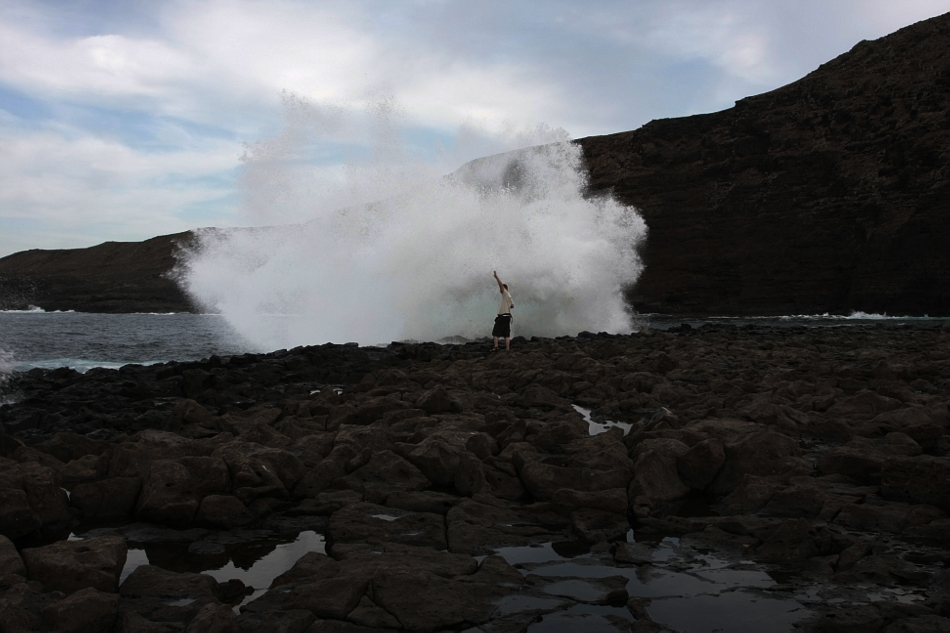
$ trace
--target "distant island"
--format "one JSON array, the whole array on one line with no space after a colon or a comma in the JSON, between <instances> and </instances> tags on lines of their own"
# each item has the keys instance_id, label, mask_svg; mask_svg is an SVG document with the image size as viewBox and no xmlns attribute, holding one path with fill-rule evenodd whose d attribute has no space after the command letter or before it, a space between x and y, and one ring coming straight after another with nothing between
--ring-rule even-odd
<instances>
[{"instance_id":1,"label":"distant island","mask_svg":"<svg viewBox=\"0 0 950 633\"><path fill-rule=\"evenodd\" d=\"M653 121L635 131L579 139L589 174L590 195L607 194L639 209L650 230L642 255L646 268L638 282L627 290L627 298L638 311L683 315L764 315L866 312L900 315L950 316L950 88L950 13L912 25L876 41L865 41L800 80L770 92L738 101L733 108L712 114ZM189 232L132 243L109 242L86 249L23 251L0 259L0 309L39 308L96 312L175 312L196 310L167 273L175 266L175 245L190 240Z\"/></svg>"}]
</instances>

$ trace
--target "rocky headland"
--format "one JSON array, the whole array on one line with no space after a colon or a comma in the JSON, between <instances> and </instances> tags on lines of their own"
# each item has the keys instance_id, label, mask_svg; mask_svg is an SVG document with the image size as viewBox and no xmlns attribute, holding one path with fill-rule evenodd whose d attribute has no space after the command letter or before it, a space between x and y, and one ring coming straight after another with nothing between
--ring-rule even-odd
<instances>
[{"instance_id":1,"label":"rocky headland","mask_svg":"<svg viewBox=\"0 0 950 633\"><path fill-rule=\"evenodd\" d=\"M624 335L590 334L552 339L515 340L512 352L487 353L486 341L462 345L394 344L383 348L331 345L113 370L34 370L13 376L0 416L6 432L0 439L0 625L2 631L284 631L288 632L662 630L790 630L887 632L950 631L950 409L950 328L927 322L910 326L758 327L708 326ZM247 566L237 553L241 546L305 533L321 535L326 545L292 559L263 587L187 570L184 555ZM143 549L149 554L133 569L125 563Z\"/></svg>"},{"instance_id":2,"label":"rocky headland","mask_svg":"<svg viewBox=\"0 0 950 633\"><path fill-rule=\"evenodd\" d=\"M640 210L650 231L642 254L646 271L626 295L638 311L682 315L765 315L867 312L897 315L950 316L950 56L950 13L908 27L878 40L863 42L798 81L764 94L743 99L723 112L654 121L635 131L580 139L592 195L610 194ZM187 233L135 243L107 243L87 249L19 252L0 259L0 309L23 309L32 304L47 309L111 312L169 312L195 309L167 274L174 266L175 243L190 239ZM518 152L507 159L516 167Z\"/></svg>"}]
</instances>

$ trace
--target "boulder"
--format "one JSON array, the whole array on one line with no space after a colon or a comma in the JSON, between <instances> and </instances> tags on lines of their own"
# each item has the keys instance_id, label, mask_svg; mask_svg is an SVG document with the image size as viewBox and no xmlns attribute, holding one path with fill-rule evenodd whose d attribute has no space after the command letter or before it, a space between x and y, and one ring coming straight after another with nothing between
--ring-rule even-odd
<instances>
[{"instance_id":1,"label":"boulder","mask_svg":"<svg viewBox=\"0 0 950 633\"><path fill-rule=\"evenodd\" d=\"M101 456L91 455L87 455L68 462L59 472L59 480L62 486L71 491L76 484L89 482L97 480L103 474L103 470L107 469L108 464ZM104 469L100 469L100 462L104 462Z\"/></svg>"},{"instance_id":2,"label":"boulder","mask_svg":"<svg viewBox=\"0 0 950 633\"><path fill-rule=\"evenodd\" d=\"M367 462L356 469L348 475L336 479L331 483L334 487L350 489L361 493L366 501L373 503L384 503L389 495L396 492L421 491L431 486L430 481L416 466L389 450L372 453Z\"/></svg>"},{"instance_id":3,"label":"boulder","mask_svg":"<svg viewBox=\"0 0 950 633\"><path fill-rule=\"evenodd\" d=\"M792 519L779 525L754 552L755 559L762 562L771 563L781 563L800 562L820 554L820 548L816 541L817 530L811 522L805 519Z\"/></svg>"},{"instance_id":4,"label":"boulder","mask_svg":"<svg viewBox=\"0 0 950 633\"><path fill-rule=\"evenodd\" d=\"M518 473L525 488L538 500L550 500L558 490L567 488L581 491L592 492L615 488L626 488L634 473L633 463L627 457L622 443L617 442L620 451L604 451L599 455L597 451L575 454L568 459L546 458L536 453L523 453ZM594 442L592 438L583 442Z\"/></svg>"},{"instance_id":5,"label":"boulder","mask_svg":"<svg viewBox=\"0 0 950 633\"><path fill-rule=\"evenodd\" d=\"M115 629L119 608L120 596L115 593L107 593L91 587L79 590L47 607L41 611L42 618L54 631L65 633L111 633Z\"/></svg>"},{"instance_id":6,"label":"boulder","mask_svg":"<svg viewBox=\"0 0 950 633\"><path fill-rule=\"evenodd\" d=\"M207 456L211 451L211 447L194 440L185 438L175 433L151 429L147 429L136 434L130 441L121 443L115 446L109 465L108 477L137 477L146 478L152 461L160 459L175 459L187 456Z\"/></svg>"},{"instance_id":7,"label":"boulder","mask_svg":"<svg viewBox=\"0 0 950 633\"><path fill-rule=\"evenodd\" d=\"M119 593L125 598L154 597L173 600L178 599L214 598L218 583L214 578L206 574L190 573L177 573L152 565L140 565L133 570L119 588Z\"/></svg>"},{"instance_id":8,"label":"boulder","mask_svg":"<svg viewBox=\"0 0 950 633\"><path fill-rule=\"evenodd\" d=\"M23 576L27 575L26 568L22 559L15 546L7 537L0 535L0 578L12 574Z\"/></svg>"},{"instance_id":9,"label":"boulder","mask_svg":"<svg viewBox=\"0 0 950 633\"><path fill-rule=\"evenodd\" d=\"M523 581L522 575L499 556L490 556L482 562L478 572L470 576L448 579L430 573L405 571L380 572L372 580L374 602L394 616L403 628L410 630L436 630L450 627L475 626L486 622L496 607L493 602L496 598L519 588Z\"/></svg>"},{"instance_id":10,"label":"boulder","mask_svg":"<svg viewBox=\"0 0 950 633\"><path fill-rule=\"evenodd\" d=\"M321 432L304 436L296 440L287 450L297 456L306 469L312 468L325 458L333 448L335 438L334 434Z\"/></svg>"},{"instance_id":11,"label":"boulder","mask_svg":"<svg viewBox=\"0 0 950 633\"><path fill-rule=\"evenodd\" d=\"M162 459L153 461L138 500L136 514L139 519L179 527L189 526L193 521L203 498L208 495L228 492L230 480L227 466L223 460L213 457L183 457L176 460Z\"/></svg>"},{"instance_id":12,"label":"boulder","mask_svg":"<svg viewBox=\"0 0 950 633\"><path fill-rule=\"evenodd\" d=\"M785 486L775 492L760 513L766 516L772 516L794 518L798 517L815 518L820 515L829 499L828 495L820 489L812 485L796 484L798 485Z\"/></svg>"},{"instance_id":13,"label":"boulder","mask_svg":"<svg viewBox=\"0 0 950 633\"><path fill-rule=\"evenodd\" d=\"M914 457L896 457L887 459L882 466L881 477L881 495L888 499L933 505L950 512L950 458L921 455Z\"/></svg>"},{"instance_id":14,"label":"boulder","mask_svg":"<svg viewBox=\"0 0 950 633\"><path fill-rule=\"evenodd\" d=\"M726 515L738 515L753 514L761 510L778 492L784 488L784 484L774 478L749 475L744 475L736 488L720 502L719 509Z\"/></svg>"},{"instance_id":15,"label":"boulder","mask_svg":"<svg viewBox=\"0 0 950 633\"><path fill-rule=\"evenodd\" d=\"M585 508L589 508L617 514L625 514L627 510L627 491L623 488L616 488L593 492L584 492L571 489L560 489L552 496L552 503L560 509L570 511Z\"/></svg>"},{"instance_id":16,"label":"boulder","mask_svg":"<svg viewBox=\"0 0 950 633\"><path fill-rule=\"evenodd\" d=\"M372 579L379 571L404 571L409 570L429 573L446 578L475 574L478 568L478 562L471 556L443 551L434 550L430 548L393 543L366 544L360 543L333 544L332 554L339 559L341 573Z\"/></svg>"},{"instance_id":17,"label":"boulder","mask_svg":"<svg viewBox=\"0 0 950 633\"><path fill-rule=\"evenodd\" d=\"M215 449L211 456L225 461L230 474L230 486L238 498L247 503L259 496L289 497L289 492L305 474L305 467L297 456L287 450L266 447L238 439L223 445Z\"/></svg>"},{"instance_id":18,"label":"boulder","mask_svg":"<svg viewBox=\"0 0 950 633\"><path fill-rule=\"evenodd\" d=\"M341 568L338 562L325 554L311 551L305 554L295 562L291 569L276 577L271 584L272 588L284 585L331 578L339 574Z\"/></svg>"},{"instance_id":19,"label":"boulder","mask_svg":"<svg viewBox=\"0 0 950 633\"><path fill-rule=\"evenodd\" d=\"M801 457L801 450L797 441L780 433L770 430L765 430L752 433L736 440L724 442L726 461L710 487L715 494L727 494L737 487L743 475L770 476L789 476L809 474L813 471L812 465Z\"/></svg>"},{"instance_id":20,"label":"boulder","mask_svg":"<svg viewBox=\"0 0 950 633\"><path fill-rule=\"evenodd\" d=\"M377 629L397 629L401 628L399 621L392 615L380 607L367 596L365 594L360 600L356 607L347 615L347 620L359 626Z\"/></svg>"},{"instance_id":21,"label":"boulder","mask_svg":"<svg viewBox=\"0 0 950 633\"><path fill-rule=\"evenodd\" d=\"M703 491L712 483L725 461L725 450L721 441L715 438L709 438L701 441L693 445L677 459L677 471L682 482L693 490Z\"/></svg>"},{"instance_id":22,"label":"boulder","mask_svg":"<svg viewBox=\"0 0 950 633\"><path fill-rule=\"evenodd\" d=\"M464 445L460 446L450 443L441 437L428 437L407 455L407 459L421 471L424 476L436 486L446 488L454 485L460 462L460 454L465 452Z\"/></svg>"},{"instance_id":23,"label":"boulder","mask_svg":"<svg viewBox=\"0 0 950 633\"><path fill-rule=\"evenodd\" d=\"M151 565L141 565L134 569L120 586L119 591L122 598L122 612L133 611L147 620L158 623L188 623L208 604L220 605L217 594L220 586L214 578L205 574L189 573L176 573Z\"/></svg>"},{"instance_id":24,"label":"boulder","mask_svg":"<svg viewBox=\"0 0 950 633\"><path fill-rule=\"evenodd\" d=\"M462 408L461 404L448 393L442 385L436 385L436 386L424 392L415 402L415 407L421 409L430 414L440 413L461 412Z\"/></svg>"},{"instance_id":25,"label":"boulder","mask_svg":"<svg viewBox=\"0 0 950 633\"><path fill-rule=\"evenodd\" d=\"M57 472L36 462L25 462L0 472L0 533L14 540L37 530L43 530L48 532L61 530L69 526L73 519L69 511L67 494L59 485Z\"/></svg>"},{"instance_id":26,"label":"boulder","mask_svg":"<svg viewBox=\"0 0 950 633\"><path fill-rule=\"evenodd\" d=\"M880 482L881 470L886 459L890 457L903 456L916 456L922 454L922 447L905 433L893 431L882 438L872 439L860 437L854 438L843 446L834 448L823 453L816 464L821 474L842 474L862 482L876 484Z\"/></svg>"},{"instance_id":27,"label":"boulder","mask_svg":"<svg viewBox=\"0 0 950 633\"><path fill-rule=\"evenodd\" d=\"M357 503L343 507L331 516L328 528L328 540L335 542L360 542L364 543L389 542L433 547L440 549L446 548L445 517L439 514L410 512L369 503Z\"/></svg>"},{"instance_id":28,"label":"boulder","mask_svg":"<svg viewBox=\"0 0 950 633\"><path fill-rule=\"evenodd\" d=\"M365 593L368 583L368 579L351 576L339 575L330 579L318 580L294 586L283 600L282 609L300 609L308 611L318 618L326 618L342 620L357 606Z\"/></svg>"},{"instance_id":29,"label":"boulder","mask_svg":"<svg viewBox=\"0 0 950 633\"><path fill-rule=\"evenodd\" d=\"M185 629L185 633L239 633L240 629L237 617L230 605L208 603L201 608Z\"/></svg>"},{"instance_id":30,"label":"boulder","mask_svg":"<svg viewBox=\"0 0 950 633\"><path fill-rule=\"evenodd\" d=\"M451 509L446 516L448 545L451 552L474 555L487 554L506 546L523 546L559 540L561 532L568 526L567 521L549 504L535 504L531 506L510 503L482 494L465 501Z\"/></svg>"},{"instance_id":31,"label":"boulder","mask_svg":"<svg viewBox=\"0 0 950 633\"><path fill-rule=\"evenodd\" d=\"M689 447L680 441L672 439L652 439L641 442L634 451L634 476L628 487L628 498L638 505L655 506L685 496L691 489L679 478L677 460L689 451Z\"/></svg>"},{"instance_id":32,"label":"boulder","mask_svg":"<svg viewBox=\"0 0 950 633\"><path fill-rule=\"evenodd\" d=\"M115 477L95 482L78 485L74 487L70 499L70 503L81 511L86 519L107 519L131 516L135 508L142 485L142 480L138 477Z\"/></svg>"},{"instance_id":33,"label":"boulder","mask_svg":"<svg viewBox=\"0 0 950 633\"><path fill-rule=\"evenodd\" d=\"M107 444L73 432L65 431L55 432L52 438L43 444L43 448L51 455L65 463L87 456L101 456L106 449Z\"/></svg>"},{"instance_id":34,"label":"boulder","mask_svg":"<svg viewBox=\"0 0 950 633\"><path fill-rule=\"evenodd\" d=\"M39 518L30 506L29 499L25 491L19 488L0 488L0 534L13 540L41 529L42 524Z\"/></svg>"},{"instance_id":35,"label":"boulder","mask_svg":"<svg viewBox=\"0 0 950 633\"><path fill-rule=\"evenodd\" d=\"M167 423L167 430L180 434L185 437L194 438L210 437L226 429L219 423L219 419L203 406L190 398L178 402L172 410Z\"/></svg>"},{"instance_id":36,"label":"boulder","mask_svg":"<svg viewBox=\"0 0 950 633\"><path fill-rule=\"evenodd\" d=\"M625 538L630 529L625 510L622 514L590 508L580 508L570 513L571 522L574 533L583 540L589 543L594 543L621 540Z\"/></svg>"},{"instance_id":37,"label":"boulder","mask_svg":"<svg viewBox=\"0 0 950 633\"><path fill-rule=\"evenodd\" d=\"M106 592L115 592L118 587L119 578L125 563L128 548L124 539L117 536L105 536L78 541L60 541L43 547L23 549L21 553L30 580L40 581L48 590L57 590L70 593L89 587Z\"/></svg>"},{"instance_id":38,"label":"boulder","mask_svg":"<svg viewBox=\"0 0 950 633\"><path fill-rule=\"evenodd\" d=\"M385 505L413 512L425 512L445 515L453 507L463 502L464 498L455 495L430 491L421 491L417 492L395 492L388 496Z\"/></svg>"},{"instance_id":39,"label":"boulder","mask_svg":"<svg viewBox=\"0 0 950 633\"><path fill-rule=\"evenodd\" d=\"M488 434L483 432L472 434L466 441L465 448L479 459L483 461L488 459L494 455L497 455L500 449L495 438Z\"/></svg>"},{"instance_id":40,"label":"boulder","mask_svg":"<svg viewBox=\"0 0 950 633\"><path fill-rule=\"evenodd\" d=\"M240 499L232 495L219 495L215 494L206 496L201 500L195 519L195 523L221 529L229 529L245 525L255 520L255 516Z\"/></svg>"},{"instance_id":41,"label":"boulder","mask_svg":"<svg viewBox=\"0 0 950 633\"><path fill-rule=\"evenodd\" d=\"M311 612L303 609L292 609L287 611L277 610L271 610L259 612L243 610L238 619L239 630L243 633L304 633L311 631L310 627L316 618Z\"/></svg>"}]
</instances>

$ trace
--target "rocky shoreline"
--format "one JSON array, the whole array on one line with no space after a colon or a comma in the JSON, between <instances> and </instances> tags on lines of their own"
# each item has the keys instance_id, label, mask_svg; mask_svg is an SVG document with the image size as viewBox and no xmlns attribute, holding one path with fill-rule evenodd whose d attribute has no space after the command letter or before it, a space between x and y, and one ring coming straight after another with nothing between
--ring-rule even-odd
<instances>
[{"instance_id":1,"label":"rocky shoreline","mask_svg":"<svg viewBox=\"0 0 950 633\"><path fill-rule=\"evenodd\" d=\"M17 399L0 410L0 631L185 631L422 631L705 630L720 622L723 630L950 631L950 446L947 386L950 379L950 326L930 325L754 328L721 326L514 341L512 352L487 353L487 345L393 344L384 348L332 345L114 370L37 370L15 375L5 388ZM326 544L293 560L264 588L184 570L173 551L233 562L242 543L318 533ZM142 548L151 564L125 565Z\"/></svg>"}]
</instances>

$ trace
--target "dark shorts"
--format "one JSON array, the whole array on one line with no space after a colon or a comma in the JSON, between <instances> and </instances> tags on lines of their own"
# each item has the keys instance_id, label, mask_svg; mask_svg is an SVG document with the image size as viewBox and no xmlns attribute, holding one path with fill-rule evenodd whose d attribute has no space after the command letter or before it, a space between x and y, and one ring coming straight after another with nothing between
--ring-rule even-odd
<instances>
[{"instance_id":1,"label":"dark shorts","mask_svg":"<svg viewBox=\"0 0 950 633\"><path fill-rule=\"evenodd\" d=\"M511 314L501 314L496 316L492 333L492 337L501 337L510 338L510 329L512 317Z\"/></svg>"}]
</instances>

